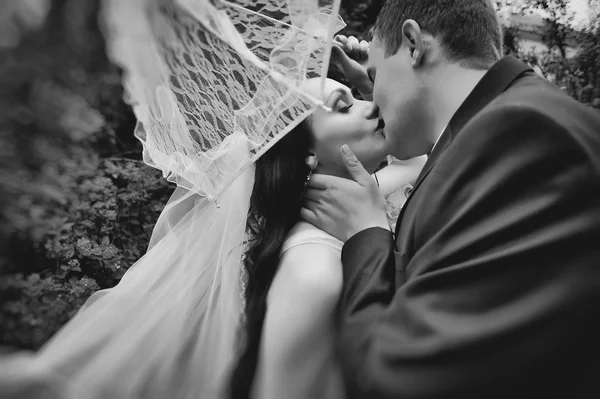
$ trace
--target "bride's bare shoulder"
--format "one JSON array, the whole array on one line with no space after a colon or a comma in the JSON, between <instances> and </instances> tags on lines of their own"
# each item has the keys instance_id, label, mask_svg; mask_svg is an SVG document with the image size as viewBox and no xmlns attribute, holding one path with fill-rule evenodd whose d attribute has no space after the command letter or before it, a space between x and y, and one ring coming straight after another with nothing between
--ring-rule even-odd
<instances>
[{"instance_id":1,"label":"bride's bare shoulder","mask_svg":"<svg viewBox=\"0 0 600 399\"><path fill-rule=\"evenodd\" d=\"M298 233L305 232L311 232L315 234L320 234L325 232L323 231L312 224L309 223L302 220L301 220L292 228L289 235L287 236L291 236Z\"/></svg>"},{"instance_id":2,"label":"bride's bare shoulder","mask_svg":"<svg viewBox=\"0 0 600 399\"><path fill-rule=\"evenodd\" d=\"M302 221L300 221L293 227L287 236L282 249L282 256L292 248L309 244L320 244L330 248L340 253L341 251L343 243L326 232L309 223Z\"/></svg>"},{"instance_id":3,"label":"bride's bare shoulder","mask_svg":"<svg viewBox=\"0 0 600 399\"><path fill-rule=\"evenodd\" d=\"M281 256L279 267L273 282L272 291L287 295L293 292L311 292L315 295L336 296L341 292L342 278L342 270L340 249L342 245L337 240L321 230L306 222L300 222L292 230L286 243L288 247Z\"/></svg>"}]
</instances>

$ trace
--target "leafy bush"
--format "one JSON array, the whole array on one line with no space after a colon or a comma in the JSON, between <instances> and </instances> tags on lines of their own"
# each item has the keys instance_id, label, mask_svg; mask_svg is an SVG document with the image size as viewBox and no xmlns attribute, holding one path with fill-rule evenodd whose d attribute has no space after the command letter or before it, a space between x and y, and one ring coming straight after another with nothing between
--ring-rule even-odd
<instances>
[{"instance_id":1,"label":"leafy bush","mask_svg":"<svg viewBox=\"0 0 600 399\"><path fill-rule=\"evenodd\" d=\"M600 109L600 1L596 0L588 1L590 21L586 27L575 30L569 27L573 19L569 11L569 2L565 0L526 0L512 6L514 12L525 14L532 10L541 11L544 16L545 27L542 32L542 40L548 49L542 52L524 51L519 44L518 35L515 30L510 28L505 31L505 47L512 54L523 61L535 67L538 73L554 83L574 98L588 105ZM570 46L579 48L577 52L572 58L567 58L567 48ZM501 3L512 3L505 1L497 1L497 6Z\"/></svg>"},{"instance_id":2,"label":"leafy bush","mask_svg":"<svg viewBox=\"0 0 600 399\"><path fill-rule=\"evenodd\" d=\"M119 71L106 60L103 41L97 26L98 0L57 0L52 2L45 24L40 30L23 34L19 46L0 51L0 110L0 170L2 174L0 181L0 302L0 344L29 349L38 348L71 317L95 290L114 286L126 271L145 251L153 225L173 189L156 170L145 165L140 159L141 147L132 134L135 120L129 108L123 103Z\"/></svg>"},{"instance_id":3,"label":"leafy bush","mask_svg":"<svg viewBox=\"0 0 600 399\"><path fill-rule=\"evenodd\" d=\"M61 168L49 168L51 172L44 175L44 179L52 180L55 185L48 184L41 194L51 198L51 204L31 204L30 211L20 223L34 247L39 258L44 258L44 262L25 269L37 270L30 274L21 271L2 280L0 287L3 305L0 320L2 327L1 342L22 347L37 347L47 340L60 326L65 323L95 290L114 286L119 281L123 274L144 252L153 226L168 196L170 190L160 173L144 165L139 161L117 158L107 158L83 163L70 160ZM20 221L13 219L15 224Z\"/></svg>"}]
</instances>

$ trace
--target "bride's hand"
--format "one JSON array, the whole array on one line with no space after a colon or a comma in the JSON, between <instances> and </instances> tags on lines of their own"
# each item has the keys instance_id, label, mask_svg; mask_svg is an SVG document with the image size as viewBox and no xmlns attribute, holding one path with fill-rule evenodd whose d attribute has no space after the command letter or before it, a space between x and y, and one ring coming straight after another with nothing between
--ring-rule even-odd
<instances>
[{"instance_id":1,"label":"bride's hand","mask_svg":"<svg viewBox=\"0 0 600 399\"><path fill-rule=\"evenodd\" d=\"M360 41L354 36L347 37L343 35L337 35L334 39L334 44L341 48L351 59L356 61L359 65L364 66L368 60L370 43L364 40Z\"/></svg>"},{"instance_id":2,"label":"bride's hand","mask_svg":"<svg viewBox=\"0 0 600 399\"><path fill-rule=\"evenodd\" d=\"M382 195L386 198L409 185L414 186L418 176L427 160L427 156L419 156L406 160L400 160L392 158L393 161L386 166L376 172L376 180L378 181Z\"/></svg>"},{"instance_id":3,"label":"bride's hand","mask_svg":"<svg viewBox=\"0 0 600 399\"><path fill-rule=\"evenodd\" d=\"M332 62L344 75L350 84L357 88L363 97L370 97L373 90L373 84L370 79L364 66L368 60L369 43L363 40L359 42L357 38L353 36L349 37L339 35L334 38L332 50Z\"/></svg>"}]
</instances>

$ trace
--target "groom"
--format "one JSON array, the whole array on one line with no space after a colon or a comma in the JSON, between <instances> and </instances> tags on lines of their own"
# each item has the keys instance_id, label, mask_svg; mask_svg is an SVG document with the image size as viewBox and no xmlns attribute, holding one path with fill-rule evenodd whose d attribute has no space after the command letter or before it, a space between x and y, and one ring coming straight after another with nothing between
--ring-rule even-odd
<instances>
[{"instance_id":1,"label":"groom","mask_svg":"<svg viewBox=\"0 0 600 399\"><path fill-rule=\"evenodd\" d=\"M501 58L503 35L490 0L388 0L378 18L369 55L368 72L373 82L373 99L380 108L390 153L401 160L428 153L428 159L401 214L394 233L389 230L383 200L376 185L346 145L341 154L354 181L321 175L314 175L306 192L302 217L346 242L342 252L344 283L340 312L340 351L349 398L417 398L600 397L600 223L600 117L536 75L525 65L511 57Z\"/></svg>"}]
</instances>

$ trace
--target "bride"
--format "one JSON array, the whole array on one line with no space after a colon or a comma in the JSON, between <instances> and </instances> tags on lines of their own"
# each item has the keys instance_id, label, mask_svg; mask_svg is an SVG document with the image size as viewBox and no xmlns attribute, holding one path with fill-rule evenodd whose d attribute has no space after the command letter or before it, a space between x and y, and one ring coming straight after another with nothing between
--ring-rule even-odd
<instances>
[{"instance_id":1,"label":"bride","mask_svg":"<svg viewBox=\"0 0 600 399\"><path fill-rule=\"evenodd\" d=\"M251 238L243 266L247 274L245 323L246 343L232 376L232 398L333 398L344 397L334 349L336 309L342 286L341 250L342 242L311 225L299 220L302 192L307 178L313 172L349 177L341 159L340 146L348 144L368 171L374 172L387 156L377 107L371 102L354 99L349 89L338 82L328 79L323 100L331 110L318 109L256 162L255 179L248 216L247 229ZM405 169L404 174L395 166L390 167L396 169L394 179L385 181L392 187L384 187L386 191L398 188L416 178L417 168ZM308 91L317 92L316 81L308 82Z\"/></svg>"},{"instance_id":2,"label":"bride","mask_svg":"<svg viewBox=\"0 0 600 399\"><path fill-rule=\"evenodd\" d=\"M171 153L157 151L152 140L164 132L169 96L161 97L162 117L152 120L134 104L140 123L138 134L144 142L148 162L169 171L167 176L179 185L155 226L147 254L130 268L116 287L95 293L72 319L36 354L17 356L0 361L0 397L87 398L344 398L344 394L335 352L336 308L342 286L341 241L299 219L304 185L312 172L348 176L338 149L348 143L366 169L373 173L386 160L386 146L375 104L353 98L349 89L336 81L314 78L302 83L303 94L319 104L298 117L294 127L263 153L253 157L246 137L231 135L219 151L207 150L209 160L189 158L189 152L174 161ZM419 163L390 165L380 172L382 192L393 193L415 179ZM197 194L199 187L215 187L228 173L237 177L216 196ZM162 137L173 149L185 142L185 138ZM229 86L229 95L238 99L242 95ZM181 115L172 114L172 120L179 123ZM200 133L200 143L211 138Z\"/></svg>"}]
</instances>

